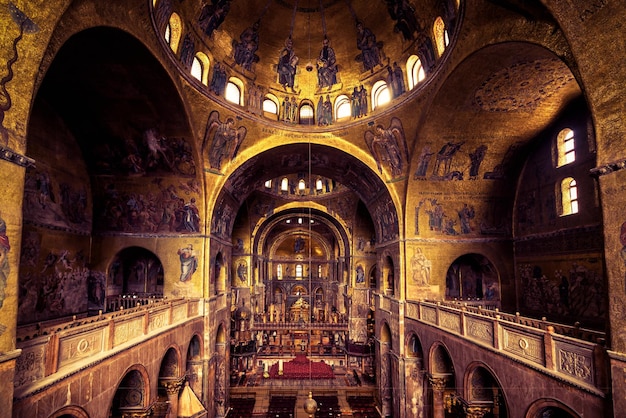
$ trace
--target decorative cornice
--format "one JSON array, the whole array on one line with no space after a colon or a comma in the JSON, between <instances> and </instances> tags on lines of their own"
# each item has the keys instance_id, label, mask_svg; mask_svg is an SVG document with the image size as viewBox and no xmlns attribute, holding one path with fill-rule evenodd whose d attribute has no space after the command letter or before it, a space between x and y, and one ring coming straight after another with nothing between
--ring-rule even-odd
<instances>
[{"instance_id":1,"label":"decorative cornice","mask_svg":"<svg viewBox=\"0 0 626 418\"><path fill-rule=\"evenodd\" d=\"M35 167L35 160L20 154L14 151L7 147L0 145L0 159L4 160L22 167L26 167L27 168L31 167Z\"/></svg>"},{"instance_id":2,"label":"decorative cornice","mask_svg":"<svg viewBox=\"0 0 626 418\"><path fill-rule=\"evenodd\" d=\"M590 174L594 177L598 177L618 171L626 168L626 159L623 159L615 161L594 168L590 170Z\"/></svg>"}]
</instances>

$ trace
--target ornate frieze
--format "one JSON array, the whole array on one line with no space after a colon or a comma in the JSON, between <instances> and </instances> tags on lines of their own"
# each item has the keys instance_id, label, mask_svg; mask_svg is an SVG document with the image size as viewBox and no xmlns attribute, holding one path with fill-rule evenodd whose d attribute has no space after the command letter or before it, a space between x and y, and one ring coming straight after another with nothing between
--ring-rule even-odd
<instances>
[{"instance_id":1,"label":"ornate frieze","mask_svg":"<svg viewBox=\"0 0 626 418\"><path fill-rule=\"evenodd\" d=\"M522 357L526 359L539 364L543 364L544 355L543 352L543 340L538 336L520 333L504 328L503 331L503 348L504 350Z\"/></svg>"}]
</instances>

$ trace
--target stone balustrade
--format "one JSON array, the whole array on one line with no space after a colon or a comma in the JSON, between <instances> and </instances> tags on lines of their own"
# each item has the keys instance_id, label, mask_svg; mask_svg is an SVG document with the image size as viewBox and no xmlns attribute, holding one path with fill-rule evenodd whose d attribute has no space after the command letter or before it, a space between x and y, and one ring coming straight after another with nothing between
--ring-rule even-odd
<instances>
[{"instance_id":1,"label":"stone balustrade","mask_svg":"<svg viewBox=\"0 0 626 418\"><path fill-rule=\"evenodd\" d=\"M137 344L156 332L162 331L195 319L203 315L203 306L199 299L187 299L180 298L159 301L129 309L121 309L115 312L82 318L73 318L63 323L39 327L33 334L31 325L17 330L18 339L17 348L21 350L21 355L17 358L14 384L16 396L21 396L20 388L36 389L38 385L59 379L116 353L131 345Z\"/></svg>"},{"instance_id":2,"label":"stone balustrade","mask_svg":"<svg viewBox=\"0 0 626 418\"><path fill-rule=\"evenodd\" d=\"M588 330L587 334L596 336L597 340L592 342L559 333L557 329L573 335L576 327L561 325L556 326L543 320L539 320L487 310L439 302L409 301L406 305L405 318L426 323L439 329L470 340L474 343L491 348L501 354L542 372L547 373L598 394L602 394L605 389L606 349L603 345L604 341L604 333Z\"/></svg>"}]
</instances>

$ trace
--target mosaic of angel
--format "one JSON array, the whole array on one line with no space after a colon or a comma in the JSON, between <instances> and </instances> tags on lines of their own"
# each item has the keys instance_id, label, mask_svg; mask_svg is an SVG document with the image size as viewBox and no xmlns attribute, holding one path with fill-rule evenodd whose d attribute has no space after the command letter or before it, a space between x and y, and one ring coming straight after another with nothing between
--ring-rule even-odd
<instances>
[{"instance_id":1,"label":"mosaic of angel","mask_svg":"<svg viewBox=\"0 0 626 418\"><path fill-rule=\"evenodd\" d=\"M364 133L364 138L372 155L376 161L379 172L382 174L382 166L386 164L391 172L392 177L396 177L402 174L405 168L408 164L408 149L401 120L395 117L391 119L389 127L387 128L380 124L376 126L374 131L368 130Z\"/></svg>"},{"instance_id":2,"label":"mosaic of angel","mask_svg":"<svg viewBox=\"0 0 626 418\"><path fill-rule=\"evenodd\" d=\"M243 141L247 133L247 128L243 126L235 128L235 121L233 117L228 117L223 123L219 118L219 112L213 110L209 115L206 132L203 142L202 151L204 152L210 140L211 142L209 152L209 163L211 169L221 170L222 162L226 160L232 160L237 154L240 145Z\"/></svg>"}]
</instances>

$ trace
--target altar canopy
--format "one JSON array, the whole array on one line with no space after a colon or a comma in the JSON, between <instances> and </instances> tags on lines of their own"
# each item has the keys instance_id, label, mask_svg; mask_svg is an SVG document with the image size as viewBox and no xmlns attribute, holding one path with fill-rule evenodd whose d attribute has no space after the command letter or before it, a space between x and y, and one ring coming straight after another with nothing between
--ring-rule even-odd
<instances>
[{"instance_id":1,"label":"altar canopy","mask_svg":"<svg viewBox=\"0 0 626 418\"><path fill-rule=\"evenodd\" d=\"M334 379L334 373L331 366L322 361L317 362L309 360L305 355L296 355L295 359L283 363L283 374L279 375L279 364L277 363L271 366L269 372L270 378L281 379Z\"/></svg>"}]
</instances>

